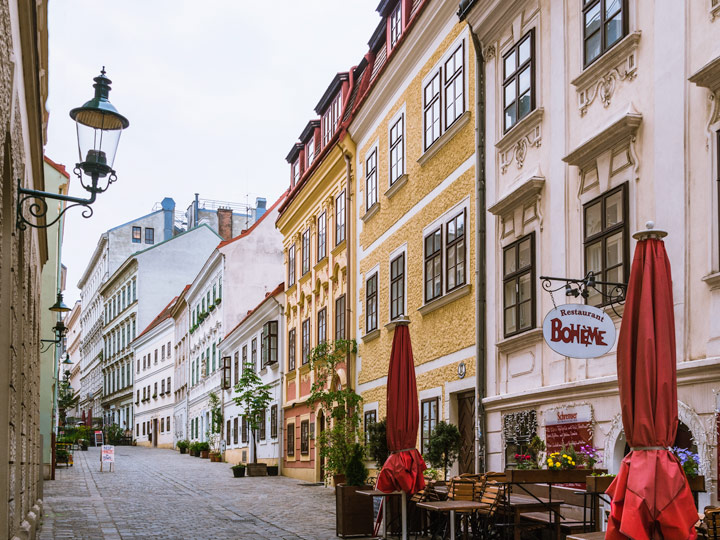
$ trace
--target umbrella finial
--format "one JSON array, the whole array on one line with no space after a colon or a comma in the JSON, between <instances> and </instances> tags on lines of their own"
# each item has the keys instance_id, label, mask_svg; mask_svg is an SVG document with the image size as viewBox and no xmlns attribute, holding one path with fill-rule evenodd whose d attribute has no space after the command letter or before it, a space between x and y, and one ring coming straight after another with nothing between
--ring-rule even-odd
<instances>
[{"instance_id":1,"label":"umbrella finial","mask_svg":"<svg viewBox=\"0 0 720 540\"><path fill-rule=\"evenodd\" d=\"M645 240L650 238L661 239L668 235L667 231L656 229L654 221L646 221L646 230L639 231L633 234L633 238L639 241Z\"/></svg>"}]
</instances>

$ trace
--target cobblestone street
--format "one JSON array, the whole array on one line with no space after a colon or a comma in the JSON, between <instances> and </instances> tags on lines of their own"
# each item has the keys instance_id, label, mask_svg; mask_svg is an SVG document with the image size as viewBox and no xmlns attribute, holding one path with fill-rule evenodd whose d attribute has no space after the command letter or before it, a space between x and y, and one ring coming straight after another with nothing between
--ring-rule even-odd
<instances>
[{"instance_id":1,"label":"cobblestone street","mask_svg":"<svg viewBox=\"0 0 720 540\"><path fill-rule=\"evenodd\" d=\"M74 452L75 463L72 468L58 468L55 481L44 482L44 512L40 536L42 540L67 539L261 539L335 539L335 507L333 491L319 486L308 486L286 477L233 478L228 463L215 463L169 450L134 447L116 447L116 472L100 472L99 448L91 448L86 452Z\"/></svg>"}]
</instances>

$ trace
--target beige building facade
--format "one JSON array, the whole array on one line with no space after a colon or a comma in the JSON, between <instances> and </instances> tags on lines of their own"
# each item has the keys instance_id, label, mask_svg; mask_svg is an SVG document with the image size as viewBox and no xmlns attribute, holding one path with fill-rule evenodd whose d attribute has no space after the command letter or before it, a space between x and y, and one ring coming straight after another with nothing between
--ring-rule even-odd
<instances>
[{"instance_id":1,"label":"beige building facade","mask_svg":"<svg viewBox=\"0 0 720 540\"><path fill-rule=\"evenodd\" d=\"M554 304L581 303L583 298L566 297L562 288L552 296L543 288L540 276L582 278L591 270L599 280L627 283L635 241L631 236L651 221L669 233L665 241L672 267L677 340L679 431L675 444L698 452L707 487L699 506L717 501L717 425L720 384L720 277L720 245L718 196L720 127L720 5L713 1L653 3L630 0L572 0L559 9L553 0L506 3L499 1L462 1L459 11L482 45L479 83L484 93L484 121L478 127L483 136L487 209L486 261L487 357L483 404L488 470L500 470L512 464L514 452L523 447L534 433L549 438L559 417L574 413L588 425L587 441L604 453L604 466L616 473L627 448L623 433L617 384L615 347L603 357L588 359L563 358L544 343L541 323ZM619 330L623 304L611 309L609 299L591 290L588 304L603 305Z\"/></svg>"}]
</instances>

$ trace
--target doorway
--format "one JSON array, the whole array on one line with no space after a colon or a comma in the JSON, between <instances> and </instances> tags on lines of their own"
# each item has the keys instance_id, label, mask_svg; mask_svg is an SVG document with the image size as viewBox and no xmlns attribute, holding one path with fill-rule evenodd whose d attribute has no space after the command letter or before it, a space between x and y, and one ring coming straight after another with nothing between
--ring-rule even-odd
<instances>
[{"instance_id":1,"label":"doorway","mask_svg":"<svg viewBox=\"0 0 720 540\"><path fill-rule=\"evenodd\" d=\"M458 463L459 474L468 473L475 473L474 422L475 396L474 391L460 393L457 398L458 406L458 427L461 437L461 444Z\"/></svg>"},{"instance_id":2,"label":"doorway","mask_svg":"<svg viewBox=\"0 0 720 540\"><path fill-rule=\"evenodd\" d=\"M157 442L158 432L158 419L156 418L154 419L153 420L153 427L152 432L153 436L152 437L153 447L157 447L158 441Z\"/></svg>"}]
</instances>

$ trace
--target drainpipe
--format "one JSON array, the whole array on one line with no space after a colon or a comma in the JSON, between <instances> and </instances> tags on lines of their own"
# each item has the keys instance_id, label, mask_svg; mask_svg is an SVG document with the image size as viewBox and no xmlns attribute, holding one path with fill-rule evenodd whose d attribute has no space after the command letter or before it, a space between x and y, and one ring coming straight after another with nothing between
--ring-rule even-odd
<instances>
[{"instance_id":1,"label":"drainpipe","mask_svg":"<svg viewBox=\"0 0 720 540\"><path fill-rule=\"evenodd\" d=\"M476 375L475 394L476 416L475 457L475 471L485 473L487 466L487 452L485 436L486 430L486 420L484 407L486 372L486 285L486 188L485 165L485 102L484 79L484 61L481 44L472 27L468 24L476 53L475 85L476 89L476 127L475 131L476 153L476 240L475 264L476 270Z\"/></svg>"},{"instance_id":2,"label":"drainpipe","mask_svg":"<svg viewBox=\"0 0 720 540\"><path fill-rule=\"evenodd\" d=\"M346 152L342 152L346 165L347 182L345 200L345 207L346 215L345 219L346 233L346 281L347 285L346 290L346 318L345 327L346 336L349 337L351 325L351 308L354 298L351 294L352 277L351 268L351 250L352 244L350 240L351 236L351 224L353 220L349 219L351 212L351 156ZM346 358L347 380L347 386L351 391L353 373L351 367L351 354L348 349Z\"/></svg>"}]
</instances>

